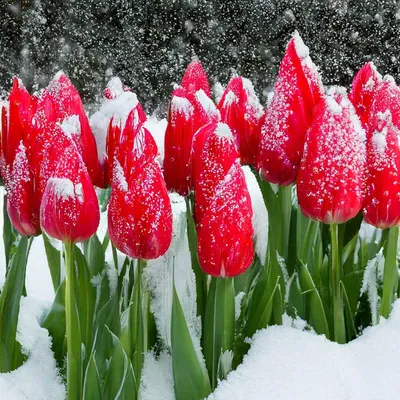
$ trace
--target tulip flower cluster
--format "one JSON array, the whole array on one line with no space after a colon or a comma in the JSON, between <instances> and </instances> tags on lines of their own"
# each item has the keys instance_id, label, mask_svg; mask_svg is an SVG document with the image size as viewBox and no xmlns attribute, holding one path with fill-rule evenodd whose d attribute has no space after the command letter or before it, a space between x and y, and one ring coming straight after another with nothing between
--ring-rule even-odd
<instances>
[{"instance_id":1,"label":"tulip flower cluster","mask_svg":"<svg viewBox=\"0 0 400 400\"><path fill-rule=\"evenodd\" d=\"M56 297L42 324L53 338L53 349L59 369L66 372L68 398L138 398L143 382L142 371L146 352L166 352L171 359L176 399L204 399L228 373L239 365L248 349L248 339L258 330L281 322L284 314L304 319L310 328L341 344L354 339L365 327L387 317L399 293L397 247L400 218L400 89L391 77L382 77L371 62L363 66L354 78L349 95L344 87L325 88L307 48L297 32L287 45L268 106L264 110L249 79L233 75L218 102L214 102L208 78L200 62L194 59L171 93L163 145L153 135L146 115L135 93L117 78L112 78L104 92L100 108L89 120L77 91L64 73L58 73L45 89L31 95L15 77L6 106L1 108L0 173L6 189L6 215L11 223L3 226L8 265L6 283L0 295L0 373L19 367L24 360L15 336L20 297L24 294L25 274L30 241L42 233ZM189 321L182 295L191 291L178 280L183 267L193 275L195 284L196 322ZM163 289L148 283L148 268L157 262L165 265ZM108 231L102 243L96 235L101 214L107 210ZM155 313L158 294L162 293L165 322ZM182 267L178 252L184 253L186 245L190 258ZM64 242L62 251L52 246L53 238ZM175 209L185 210L183 219ZM112 261L105 256L110 248ZM264 239L265 246L254 245ZM384 274L378 273L382 261ZM374 270L377 280L370 282ZM263 199L261 212L258 197Z\"/></svg>"}]
</instances>

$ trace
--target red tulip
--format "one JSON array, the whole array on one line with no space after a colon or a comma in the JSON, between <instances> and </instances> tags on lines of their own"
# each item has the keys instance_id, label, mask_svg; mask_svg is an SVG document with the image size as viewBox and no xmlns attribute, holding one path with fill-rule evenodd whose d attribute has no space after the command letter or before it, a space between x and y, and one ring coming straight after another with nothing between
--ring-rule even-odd
<instances>
[{"instance_id":1,"label":"red tulip","mask_svg":"<svg viewBox=\"0 0 400 400\"><path fill-rule=\"evenodd\" d=\"M9 98L9 116L7 120L5 107L2 111L2 127L1 154L2 174L7 191L7 209L11 222L17 231L22 235L34 236L40 234L39 209L35 200L35 177L34 173L37 167L32 161L34 138L31 127L33 115L36 107L36 100L30 96L19 80L14 78L13 86Z\"/></svg>"},{"instance_id":2,"label":"red tulip","mask_svg":"<svg viewBox=\"0 0 400 400\"><path fill-rule=\"evenodd\" d=\"M228 172L215 188L215 194L209 202L197 230L198 234L198 255L201 268L208 274L215 276L232 277L242 273L250 266L254 256L252 218L253 211L250 198L246 184L244 174L237 159L232 165Z\"/></svg>"},{"instance_id":3,"label":"red tulip","mask_svg":"<svg viewBox=\"0 0 400 400\"><path fill-rule=\"evenodd\" d=\"M376 120L377 124L375 127L371 127L372 134L367 143L367 174L366 195L363 206L363 212L366 222L382 229L400 224L400 153L399 142L400 130L393 125L390 111L388 110L384 113L379 113Z\"/></svg>"},{"instance_id":4,"label":"red tulip","mask_svg":"<svg viewBox=\"0 0 400 400\"><path fill-rule=\"evenodd\" d=\"M396 84L393 78L389 76L385 76L382 82L377 87L372 96L368 121L368 138L372 137L374 128L380 124L380 113L385 113L387 109L390 111L393 124L400 130L400 105L399 101L400 97L400 88Z\"/></svg>"},{"instance_id":5,"label":"red tulip","mask_svg":"<svg viewBox=\"0 0 400 400\"><path fill-rule=\"evenodd\" d=\"M219 103L218 107L221 113L221 120L229 125L236 140L237 146L239 150L242 164L254 164L258 148L260 131L258 128L259 121L263 115L263 109L254 91L252 83L247 79L240 77L234 77L229 83Z\"/></svg>"},{"instance_id":6,"label":"red tulip","mask_svg":"<svg viewBox=\"0 0 400 400\"><path fill-rule=\"evenodd\" d=\"M228 125L221 123L210 123L199 130L194 137L192 152L192 177L194 185L195 199L195 218L197 223L201 222L209 203L216 193L217 187L221 181L225 178L232 166L238 159L239 155L236 148L233 136Z\"/></svg>"},{"instance_id":7,"label":"red tulip","mask_svg":"<svg viewBox=\"0 0 400 400\"><path fill-rule=\"evenodd\" d=\"M368 132L367 126L372 98L382 80L381 76L372 62L368 62L358 71L353 80L351 93L349 97L352 102L364 128Z\"/></svg>"},{"instance_id":8,"label":"red tulip","mask_svg":"<svg viewBox=\"0 0 400 400\"><path fill-rule=\"evenodd\" d=\"M149 131L141 125L135 127L132 119L126 123L124 131L132 130L127 136L132 139L119 148L115 161L113 182L108 214L109 234L111 240L118 249L132 258L149 259L154 259L164 254L168 249L172 239L172 212L171 205L161 170L155 159L157 155L157 146ZM124 161L124 165L120 165L121 156ZM127 157L120 155L127 153Z\"/></svg>"},{"instance_id":9,"label":"red tulip","mask_svg":"<svg viewBox=\"0 0 400 400\"><path fill-rule=\"evenodd\" d=\"M288 185L295 181L303 151L306 133L312 122L314 110L323 95L323 88L316 68L310 59L308 49L304 44L299 35L295 33L287 48L286 52L281 62L278 79L275 85L272 101L268 108L265 122L262 129L257 160L257 168L261 170L263 177L273 183L278 183L282 185Z\"/></svg>"},{"instance_id":10,"label":"red tulip","mask_svg":"<svg viewBox=\"0 0 400 400\"><path fill-rule=\"evenodd\" d=\"M122 145L126 147L123 143L134 139L128 136L133 132L132 126L137 127L145 122L147 118L139 102L130 112L127 119L123 125L121 121L114 122L113 117L109 123L106 144L106 155L104 165L105 186L111 186L113 174L113 169L115 161L115 157L119 147ZM119 163L122 163L121 159Z\"/></svg>"},{"instance_id":11,"label":"red tulip","mask_svg":"<svg viewBox=\"0 0 400 400\"><path fill-rule=\"evenodd\" d=\"M364 197L365 159L365 147L361 138L364 134L359 120L352 105L346 96L345 91L335 87L335 92L325 98L319 105L312 125L307 134L303 157L301 163L297 181L298 202L302 211L307 217L327 223L342 223L352 218L360 211Z\"/></svg>"},{"instance_id":12,"label":"red tulip","mask_svg":"<svg viewBox=\"0 0 400 400\"><path fill-rule=\"evenodd\" d=\"M77 121L80 125L79 135L71 136L76 144L81 154L93 182L96 186L103 187L103 182L102 173L98 159L96 143L85 111L79 94L68 78L63 73L59 72L42 93L40 97L38 107L47 117L51 121L62 123L66 119L76 116Z\"/></svg>"},{"instance_id":13,"label":"red tulip","mask_svg":"<svg viewBox=\"0 0 400 400\"><path fill-rule=\"evenodd\" d=\"M212 101L208 98L203 90L200 90L194 94L191 94L182 88L176 88L173 93L168 116L168 123L165 136L164 173L166 184L168 189L178 192L181 196L186 196L189 192L192 186L191 177L191 151L193 136L196 131L201 127L210 122L219 121L220 117L219 113Z\"/></svg>"},{"instance_id":14,"label":"red tulip","mask_svg":"<svg viewBox=\"0 0 400 400\"><path fill-rule=\"evenodd\" d=\"M201 62L197 60L193 60L188 66L186 70L182 79L181 86L189 92L193 94L202 89L208 97L211 97L211 92L207 76L202 66Z\"/></svg>"},{"instance_id":15,"label":"red tulip","mask_svg":"<svg viewBox=\"0 0 400 400\"><path fill-rule=\"evenodd\" d=\"M96 232L100 218L99 206L95 191L87 170L79 151L72 139L60 128L56 127L53 133L54 137L53 147L48 155L53 158L54 169L46 183L40 209L40 219L41 225L48 235L61 241L74 243L87 240Z\"/></svg>"},{"instance_id":16,"label":"red tulip","mask_svg":"<svg viewBox=\"0 0 400 400\"><path fill-rule=\"evenodd\" d=\"M129 114L136 109L136 114L137 124L145 122L147 118L145 113L135 94L127 87L123 84L119 78L113 77L109 82L103 94L104 98L100 110L91 116L90 123L97 143L100 162L104 172L104 183L106 187L110 186L113 174L114 156L116 149L119 145L120 137L125 126Z\"/></svg>"}]
</instances>

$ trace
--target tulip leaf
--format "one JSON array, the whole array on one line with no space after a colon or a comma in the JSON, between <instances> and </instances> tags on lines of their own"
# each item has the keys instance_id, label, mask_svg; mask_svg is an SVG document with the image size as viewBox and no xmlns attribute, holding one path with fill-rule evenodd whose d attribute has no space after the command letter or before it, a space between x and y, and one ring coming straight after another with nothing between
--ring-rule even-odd
<instances>
[{"instance_id":1,"label":"tulip leaf","mask_svg":"<svg viewBox=\"0 0 400 400\"><path fill-rule=\"evenodd\" d=\"M4 286L0 296L0 373L9 372L20 365L14 365L13 360L22 360L15 352L20 353L20 347L16 341L16 336L19 310L20 308L20 300L23 293L25 282L28 247L28 241L27 237L22 237L19 243L17 251L12 258Z\"/></svg>"},{"instance_id":2,"label":"tulip leaf","mask_svg":"<svg viewBox=\"0 0 400 400\"><path fill-rule=\"evenodd\" d=\"M131 364L126 354L118 337L107 328L112 340L112 353L104 383L103 398L108 399L136 399L136 383L134 379Z\"/></svg>"},{"instance_id":3,"label":"tulip leaf","mask_svg":"<svg viewBox=\"0 0 400 400\"><path fill-rule=\"evenodd\" d=\"M350 340L354 339L357 335L357 331L355 325L353 314L352 310L351 309L350 304L345 287L342 281L341 280L340 285L341 291L344 304L345 316L347 336L348 340Z\"/></svg>"},{"instance_id":4,"label":"tulip leaf","mask_svg":"<svg viewBox=\"0 0 400 400\"><path fill-rule=\"evenodd\" d=\"M76 266L75 270L76 274L76 282L75 293L78 310L81 333L81 339L86 348L88 349L92 348L93 330L94 312L96 300L96 288L92 285L89 268L85 259L82 253L78 247L74 245L74 254Z\"/></svg>"},{"instance_id":5,"label":"tulip leaf","mask_svg":"<svg viewBox=\"0 0 400 400\"><path fill-rule=\"evenodd\" d=\"M199 359L193 344L192 340L179 299L178 295L174 286L173 293L171 328L172 360L174 381L175 396L177 400L185 400L189 399L198 400L206 398L211 392L210 384L208 376Z\"/></svg>"},{"instance_id":6,"label":"tulip leaf","mask_svg":"<svg viewBox=\"0 0 400 400\"><path fill-rule=\"evenodd\" d=\"M11 266L10 261L12 257L17 251L17 247L15 244L19 235L17 231L13 227L9 218L7 211L7 198L4 194L3 201L3 237L5 256L6 267L7 271L10 266Z\"/></svg>"},{"instance_id":7,"label":"tulip leaf","mask_svg":"<svg viewBox=\"0 0 400 400\"><path fill-rule=\"evenodd\" d=\"M48 264L52 281L54 292L55 294L61 283L61 252L54 247L51 243L48 237L45 233L42 233L45 249Z\"/></svg>"},{"instance_id":8,"label":"tulip leaf","mask_svg":"<svg viewBox=\"0 0 400 400\"><path fill-rule=\"evenodd\" d=\"M318 334L324 334L329 340L330 336L329 327L324 308L321 298L317 289L314 283L306 265L302 264L299 270L299 279L301 288L304 295L307 296L309 303L308 312L309 318L306 318L310 324Z\"/></svg>"},{"instance_id":9,"label":"tulip leaf","mask_svg":"<svg viewBox=\"0 0 400 400\"><path fill-rule=\"evenodd\" d=\"M86 369L83 390L83 400L101 400L102 398L101 384L96 362L95 355L94 351L91 356L88 364Z\"/></svg>"},{"instance_id":10,"label":"tulip leaf","mask_svg":"<svg viewBox=\"0 0 400 400\"><path fill-rule=\"evenodd\" d=\"M212 389L215 389L218 379L218 370L219 360L222 354L227 351L233 350L235 319L235 295L233 282L233 278L212 277L207 298L204 326L204 333L203 338L205 359L211 382Z\"/></svg>"},{"instance_id":11,"label":"tulip leaf","mask_svg":"<svg viewBox=\"0 0 400 400\"><path fill-rule=\"evenodd\" d=\"M65 304L65 278L62 283L58 288L51 308L41 324L42 327L48 330L52 338L52 348L59 367L61 368L65 358L66 352L66 327Z\"/></svg>"},{"instance_id":12,"label":"tulip leaf","mask_svg":"<svg viewBox=\"0 0 400 400\"><path fill-rule=\"evenodd\" d=\"M85 255L90 272L90 276L92 277L99 274L104 270L105 264L105 256L104 252L103 247L96 234L94 234L86 243L86 250Z\"/></svg>"}]
</instances>

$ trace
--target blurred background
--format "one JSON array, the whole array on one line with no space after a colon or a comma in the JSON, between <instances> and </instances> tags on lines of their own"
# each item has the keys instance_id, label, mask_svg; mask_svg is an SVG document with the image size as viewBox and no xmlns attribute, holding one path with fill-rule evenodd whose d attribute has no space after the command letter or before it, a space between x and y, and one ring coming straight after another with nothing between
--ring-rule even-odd
<instances>
[{"instance_id":1,"label":"blurred background","mask_svg":"<svg viewBox=\"0 0 400 400\"><path fill-rule=\"evenodd\" d=\"M390 0L205 0L24 0L18 1L0 0L0 93L9 90L12 76L18 75L30 91L46 86L53 75L60 69L65 71L88 103L97 103L106 84L111 75L118 75L125 83L136 91L147 112L165 113L173 83L179 82L186 66L195 55L201 60L213 83L220 82L225 85L233 71L252 80L263 103L276 78L280 61L292 32L297 29L310 50L312 58L319 68L325 84L349 85L356 70L366 61L373 60L382 74L391 73L396 80L400 80L400 1Z\"/></svg>"}]
</instances>

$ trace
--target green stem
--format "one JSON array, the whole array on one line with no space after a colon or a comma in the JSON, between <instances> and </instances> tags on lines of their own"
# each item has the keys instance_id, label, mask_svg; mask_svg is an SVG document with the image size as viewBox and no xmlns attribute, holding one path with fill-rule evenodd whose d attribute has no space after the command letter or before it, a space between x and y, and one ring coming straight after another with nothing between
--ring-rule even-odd
<instances>
[{"instance_id":1,"label":"green stem","mask_svg":"<svg viewBox=\"0 0 400 400\"><path fill-rule=\"evenodd\" d=\"M207 369L209 373L212 390L217 386L219 374L221 371L221 378L225 378L231 367L228 363L221 363L221 356L225 353L224 358L229 355L226 351L233 351L235 318L235 299L233 278L212 277L208 294L206 307L204 337L204 351Z\"/></svg>"},{"instance_id":2,"label":"green stem","mask_svg":"<svg viewBox=\"0 0 400 400\"><path fill-rule=\"evenodd\" d=\"M338 244L338 224L330 224L331 242L331 278L333 313L333 320L334 340L338 343L342 344L346 342L346 335L343 304L342 298L340 290L341 272Z\"/></svg>"},{"instance_id":3,"label":"green stem","mask_svg":"<svg viewBox=\"0 0 400 400\"><path fill-rule=\"evenodd\" d=\"M197 315L201 317L203 326L205 308L206 290L206 281L207 277L201 268L199 264L197 252L197 237L195 224L192 212L191 201L187 196L186 200L187 218L187 230L188 240L191 257L192 268L195 274L196 282L196 293Z\"/></svg>"},{"instance_id":4,"label":"green stem","mask_svg":"<svg viewBox=\"0 0 400 400\"><path fill-rule=\"evenodd\" d=\"M380 310L380 315L384 317L384 318L388 318L394 298L394 294L397 288L398 280L397 253L399 230L399 226L395 226L388 229L388 236L385 247L385 254L384 277L382 299Z\"/></svg>"},{"instance_id":5,"label":"green stem","mask_svg":"<svg viewBox=\"0 0 400 400\"><path fill-rule=\"evenodd\" d=\"M72 242L65 242L65 249L66 283L65 302L66 324L67 350L67 390L69 399L77 400L81 398L81 373L80 369L81 361L81 344L79 319L75 294L75 280L76 278L74 262L74 246Z\"/></svg>"},{"instance_id":6,"label":"green stem","mask_svg":"<svg viewBox=\"0 0 400 400\"><path fill-rule=\"evenodd\" d=\"M289 252L289 244L290 226L292 207L292 185L286 186L279 186L278 196L280 204L281 213L280 215L281 219L282 233L280 247L278 250L280 255L287 261Z\"/></svg>"}]
</instances>

